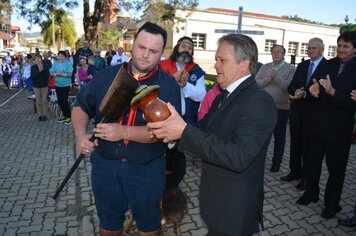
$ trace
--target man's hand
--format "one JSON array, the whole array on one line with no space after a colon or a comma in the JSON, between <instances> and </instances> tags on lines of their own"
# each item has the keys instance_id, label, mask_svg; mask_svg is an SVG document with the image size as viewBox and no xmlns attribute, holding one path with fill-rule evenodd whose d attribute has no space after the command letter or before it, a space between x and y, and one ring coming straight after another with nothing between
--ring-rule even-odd
<instances>
[{"instance_id":1,"label":"man's hand","mask_svg":"<svg viewBox=\"0 0 356 236\"><path fill-rule=\"evenodd\" d=\"M329 75L326 75L326 79L320 79L319 82L321 86L325 89L325 92L331 96L334 96L335 92L335 90L332 85Z\"/></svg>"},{"instance_id":2,"label":"man's hand","mask_svg":"<svg viewBox=\"0 0 356 236\"><path fill-rule=\"evenodd\" d=\"M320 87L318 81L315 79L313 79L313 84L310 86L309 91L313 97L318 98L320 91Z\"/></svg>"},{"instance_id":3,"label":"man's hand","mask_svg":"<svg viewBox=\"0 0 356 236\"><path fill-rule=\"evenodd\" d=\"M356 90L352 90L351 95L351 99L355 101L356 101Z\"/></svg>"},{"instance_id":4,"label":"man's hand","mask_svg":"<svg viewBox=\"0 0 356 236\"><path fill-rule=\"evenodd\" d=\"M128 131L127 126L124 126L117 123L99 123L93 130L95 137L99 138L103 140L115 142L116 141L123 140L121 139L127 138L128 135L127 132ZM97 146L97 141L96 144Z\"/></svg>"},{"instance_id":5,"label":"man's hand","mask_svg":"<svg viewBox=\"0 0 356 236\"><path fill-rule=\"evenodd\" d=\"M187 83L189 77L189 73L183 69L179 71L178 71L173 75L181 88L185 87Z\"/></svg>"},{"instance_id":6,"label":"man's hand","mask_svg":"<svg viewBox=\"0 0 356 236\"><path fill-rule=\"evenodd\" d=\"M294 94L295 95L289 95L289 97L293 100L297 100L303 98L306 92L304 89L304 87L300 87L302 88L296 90Z\"/></svg>"},{"instance_id":7,"label":"man's hand","mask_svg":"<svg viewBox=\"0 0 356 236\"><path fill-rule=\"evenodd\" d=\"M95 145L94 143L89 140L90 136L89 134L84 133L81 135L77 136L76 142L78 143L76 145L77 149L77 153L81 153L87 155L94 149Z\"/></svg>"},{"instance_id":8,"label":"man's hand","mask_svg":"<svg viewBox=\"0 0 356 236\"><path fill-rule=\"evenodd\" d=\"M182 118L172 105L168 102L168 107L171 113L170 117L164 121L156 122L152 123L148 123L147 126L151 129L152 137L156 137L164 140L162 141L166 143L180 139L184 130L187 125L187 124Z\"/></svg>"},{"instance_id":9,"label":"man's hand","mask_svg":"<svg viewBox=\"0 0 356 236\"><path fill-rule=\"evenodd\" d=\"M267 78L271 80L273 80L275 76L276 72L276 70L272 68L269 68L267 71Z\"/></svg>"}]
</instances>

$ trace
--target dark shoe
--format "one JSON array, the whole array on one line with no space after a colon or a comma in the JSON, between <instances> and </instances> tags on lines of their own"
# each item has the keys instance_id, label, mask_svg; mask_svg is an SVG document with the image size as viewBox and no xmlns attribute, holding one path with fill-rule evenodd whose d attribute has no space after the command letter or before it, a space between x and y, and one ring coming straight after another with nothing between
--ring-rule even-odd
<instances>
[{"instance_id":1,"label":"dark shoe","mask_svg":"<svg viewBox=\"0 0 356 236\"><path fill-rule=\"evenodd\" d=\"M340 205L337 205L336 209L326 208L324 208L321 214L321 216L325 219L329 219L335 216L338 211L339 213L342 209Z\"/></svg>"},{"instance_id":2,"label":"dark shoe","mask_svg":"<svg viewBox=\"0 0 356 236\"><path fill-rule=\"evenodd\" d=\"M298 190L305 191L306 189L306 181L302 179L298 184L296 187Z\"/></svg>"},{"instance_id":3,"label":"dark shoe","mask_svg":"<svg viewBox=\"0 0 356 236\"><path fill-rule=\"evenodd\" d=\"M355 214L352 218L340 219L338 222L339 224L344 226L351 227L356 226L356 216Z\"/></svg>"},{"instance_id":4,"label":"dark shoe","mask_svg":"<svg viewBox=\"0 0 356 236\"><path fill-rule=\"evenodd\" d=\"M283 176L280 178L282 181L289 182L295 179L299 179L302 177L293 175L291 173L287 174L289 175Z\"/></svg>"},{"instance_id":5,"label":"dark shoe","mask_svg":"<svg viewBox=\"0 0 356 236\"><path fill-rule=\"evenodd\" d=\"M42 121L47 121L47 116L43 116L42 119Z\"/></svg>"},{"instance_id":6,"label":"dark shoe","mask_svg":"<svg viewBox=\"0 0 356 236\"><path fill-rule=\"evenodd\" d=\"M280 167L276 165L272 165L271 169L270 167L270 172L274 173L279 171Z\"/></svg>"},{"instance_id":7,"label":"dark shoe","mask_svg":"<svg viewBox=\"0 0 356 236\"><path fill-rule=\"evenodd\" d=\"M305 195L301 195L303 196L299 198L296 203L299 205L307 205L311 202L317 203L316 202L320 199L316 198L312 198Z\"/></svg>"},{"instance_id":8,"label":"dark shoe","mask_svg":"<svg viewBox=\"0 0 356 236\"><path fill-rule=\"evenodd\" d=\"M38 121L43 121L43 117L41 116L39 116L38 119Z\"/></svg>"}]
</instances>

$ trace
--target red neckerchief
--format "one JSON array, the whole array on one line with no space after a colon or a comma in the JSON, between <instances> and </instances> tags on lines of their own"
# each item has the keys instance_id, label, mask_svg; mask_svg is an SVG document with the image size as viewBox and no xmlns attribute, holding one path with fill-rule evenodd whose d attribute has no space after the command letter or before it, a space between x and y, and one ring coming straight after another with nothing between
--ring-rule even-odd
<instances>
[{"instance_id":1,"label":"red neckerchief","mask_svg":"<svg viewBox=\"0 0 356 236\"><path fill-rule=\"evenodd\" d=\"M170 75L172 75L176 73L177 71L177 67L176 62L171 55L169 58L160 62L160 66L162 69L163 70ZM184 67L185 71L189 72L194 68L196 64L192 61L192 62L188 64Z\"/></svg>"},{"instance_id":2,"label":"red neckerchief","mask_svg":"<svg viewBox=\"0 0 356 236\"><path fill-rule=\"evenodd\" d=\"M129 115L126 124L128 126L133 126L135 122L137 111L137 107L135 106L130 106ZM158 70L158 66L156 66L151 72L144 76L138 78L138 83L141 84L141 83L146 81L152 77L156 74ZM116 121L118 123L122 125L124 124L124 115L122 118ZM127 70L131 75L133 75L131 72L131 63L129 61L128 65ZM126 147L128 146L129 140L125 139L124 142Z\"/></svg>"}]
</instances>

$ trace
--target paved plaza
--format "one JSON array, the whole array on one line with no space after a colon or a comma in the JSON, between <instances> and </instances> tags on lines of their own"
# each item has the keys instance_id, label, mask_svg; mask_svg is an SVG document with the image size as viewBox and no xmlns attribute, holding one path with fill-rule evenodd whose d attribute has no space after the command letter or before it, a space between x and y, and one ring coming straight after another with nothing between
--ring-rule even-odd
<instances>
[{"instance_id":1,"label":"paved plaza","mask_svg":"<svg viewBox=\"0 0 356 236\"><path fill-rule=\"evenodd\" d=\"M48 122L39 122L33 108L33 101L27 100L27 91L6 90L0 82L0 235L12 236L17 235L82 235L87 236L98 235L98 223L90 181L90 174L91 166L88 158L82 163L70 180L56 201L51 199L56 189L75 160L75 144L72 126L57 123L54 113L50 113ZM320 201L306 206L301 206L294 204L302 193L295 188L297 181L286 183L280 181L280 177L288 173L289 145L289 133L283 162L280 173L269 173L273 149L269 147L266 163L265 186L264 221L265 230L260 235L286 235L290 236L315 235L356 235L356 227L352 228L338 226L337 219L352 215L356 197L356 145L352 146L341 203L343 209L334 219L324 220L320 215L323 208L323 191L326 183L327 175L326 166L324 165L321 180L321 190ZM180 224L184 236L203 236L208 232L200 217L198 195L201 161L191 158L187 158L187 172L180 188L186 193L188 202L188 213ZM171 225L164 234L168 236L174 235Z\"/></svg>"}]
</instances>

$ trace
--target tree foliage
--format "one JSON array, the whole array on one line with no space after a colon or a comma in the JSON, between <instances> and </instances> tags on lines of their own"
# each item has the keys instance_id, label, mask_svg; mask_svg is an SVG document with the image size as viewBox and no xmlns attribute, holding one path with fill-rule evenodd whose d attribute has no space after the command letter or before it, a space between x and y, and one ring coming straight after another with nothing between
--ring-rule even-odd
<instances>
[{"instance_id":1,"label":"tree foliage","mask_svg":"<svg viewBox=\"0 0 356 236\"><path fill-rule=\"evenodd\" d=\"M145 12L149 12L146 20L151 20L167 28L173 28L174 23L185 22L188 15L185 17L178 16L175 12L179 9L187 12L191 12L195 10L198 5L199 1L197 0L167 0L169 1L161 0L150 0L136 1L124 0L120 2L123 9L135 9L136 11L140 11L146 9ZM181 29L175 29L178 31Z\"/></svg>"},{"instance_id":2,"label":"tree foliage","mask_svg":"<svg viewBox=\"0 0 356 236\"><path fill-rule=\"evenodd\" d=\"M121 31L118 29L109 25L105 25L99 29L98 38L98 48L105 50L109 44L115 45L119 45L118 44L122 35Z\"/></svg>"},{"instance_id":3,"label":"tree foliage","mask_svg":"<svg viewBox=\"0 0 356 236\"><path fill-rule=\"evenodd\" d=\"M176 9L189 10L194 10L198 4L198 0L166 0L168 1L160 0L118 0L118 11L131 10L139 11L145 9L150 9L154 17L154 21L164 26L169 27L173 25L173 22L183 22L185 21L184 17L176 16ZM16 7L19 11L21 16L27 20L32 24L43 26L44 22L50 18L49 14L55 10L70 10L78 6L78 0L17 0ZM108 12L103 12L105 4L110 4L110 0L95 0L93 12L90 12L90 0L83 0L83 25L85 33L85 38L91 42L91 45L97 46L98 32L98 26L102 19L104 14L108 14Z\"/></svg>"},{"instance_id":4,"label":"tree foliage","mask_svg":"<svg viewBox=\"0 0 356 236\"><path fill-rule=\"evenodd\" d=\"M54 11L55 18L54 21L54 27L51 19L47 20L42 23L42 29L41 33L43 36L44 44L48 46L52 46L52 38L53 28L55 32L55 37L56 45L58 50L63 48L64 43L65 43L71 47L74 47L77 35L75 30L73 21L68 18L68 14L60 10Z\"/></svg>"},{"instance_id":5,"label":"tree foliage","mask_svg":"<svg viewBox=\"0 0 356 236\"><path fill-rule=\"evenodd\" d=\"M0 20L4 19L2 18L5 17L9 16L11 15L11 11L10 0L0 0Z\"/></svg>"},{"instance_id":6,"label":"tree foliage","mask_svg":"<svg viewBox=\"0 0 356 236\"><path fill-rule=\"evenodd\" d=\"M18 9L19 15L23 17L32 25L39 25L41 28L46 20L50 19L51 12L55 11L62 12L62 13L75 8L79 5L77 0L17 0L14 6Z\"/></svg>"},{"instance_id":7,"label":"tree foliage","mask_svg":"<svg viewBox=\"0 0 356 236\"><path fill-rule=\"evenodd\" d=\"M335 26L339 26L336 24L325 24L321 22L313 21L308 19L302 18L297 15L289 16L283 15L282 18L288 19L294 21L308 23L322 25Z\"/></svg>"}]
</instances>

